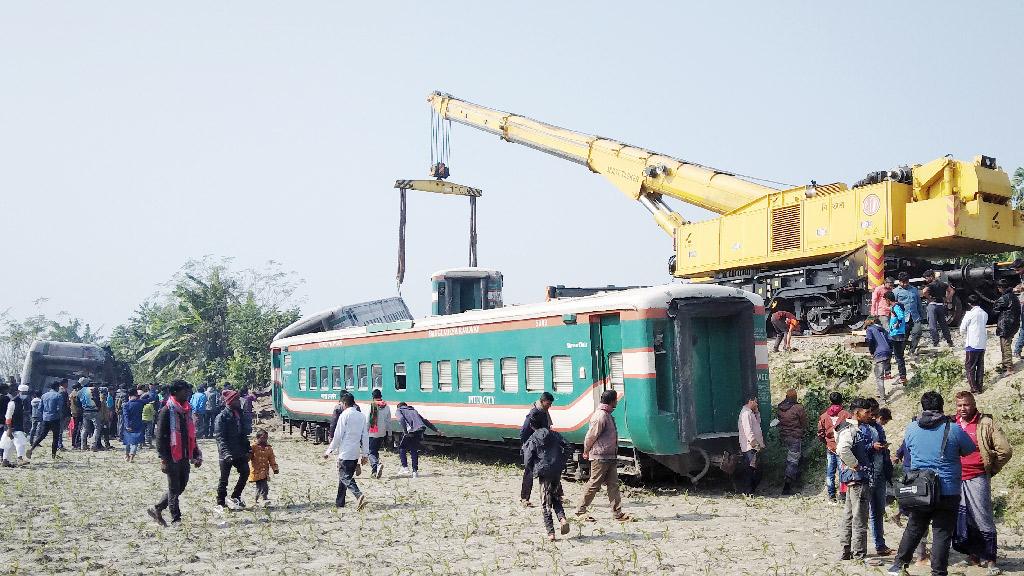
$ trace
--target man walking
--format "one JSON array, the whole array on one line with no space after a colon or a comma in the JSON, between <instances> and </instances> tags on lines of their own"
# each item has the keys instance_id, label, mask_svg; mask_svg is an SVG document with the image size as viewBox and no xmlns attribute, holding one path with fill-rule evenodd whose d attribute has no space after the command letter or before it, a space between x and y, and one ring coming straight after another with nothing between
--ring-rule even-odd
<instances>
[{"instance_id":1,"label":"man walking","mask_svg":"<svg viewBox=\"0 0 1024 576\"><path fill-rule=\"evenodd\" d=\"M874 318L869 317L865 322L866 330L865 340L873 357L873 371L878 396L882 402L887 402L887 395L885 387L885 380L891 369L891 361L892 349L888 333L876 323Z\"/></svg>"},{"instance_id":2,"label":"man walking","mask_svg":"<svg viewBox=\"0 0 1024 576\"><path fill-rule=\"evenodd\" d=\"M545 390L529 411L520 430L521 450L535 430L530 424L536 416L547 422L545 428L550 428L552 424L549 410L555 400L552 394ZM533 506L530 501L534 482L534 471L529 460L524 459L524 472L521 487L521 505L525 507Z\"/></svg>"},{"instance_id":3,"label":"man walking","mask_svg":"<svg viewBox=\"0 0 1024 576\"><path fill-rule=\"evenodd\" d=\"M978 447L978 451L961 457L961 497L952 548L968 556L968 563L987 568L990 575L1000 573L996 565L997 547L997 536L991 494L991 478L1000 471L1012 457L1012 448L1004 434L989 414L983 414L978 411L974 394L963 391L956 394L957 423Z\"/></svg>"},{"instance_id":4,"label":"man walking","mask_svg":"<svg viewBox=\"0 0 1024 576\"><path fill-rule=\"evenodd\" d=\"M372 399L367 420L369 462L371 467L371 476L380 479L383 473L384 465L380 460L379 452L390 431L391 421L391 413L390 408L382 398L381 390L375 388L372 392Z\"/></svg>"},{"instance_id":5,"label":"man walking","mask_svg":"<svg viewBox=\"0 0 1024 576\"><path fill-rule=\"evenodd\" d=\"M338 421L332 441L324 453L324 458L328 459L333 451L337 451L338 459L339 481L336 498L336 505L339 509L345 506L346 494L350 490L357 500L356 510L361 510L365 504L365 496L358 487L355 478L357 466L361 463L365 463L368 450L368 440L366 420L363 414L354 408L355 402L352 394L344 393L341 398L341 402L345 407Z\"/></svg>"},{"instance_id":6,"label":"man walking","mask_svg":"<svg viewBox=\"0 0 1024 576\"><path fill-rule=\"evenodd\" d=\"M213 428L215 419L222 409L222 397L213 384L210 384L206 391L207 400L205 407L208 415L206 429L199 431L202 437L209 438L213 437Z\"/></svg>"},{"instance_id":7,"label":"man walking","mask_svg":"<svg viewBox=\"0 0 1024 576\"><path fill-rule=\"evenodd\" d=\"M951 305L953 296L955 292L951 285L941 280L938 272L929 270L923 275L928 283L921 294L929 300L927 313L932 344L936 348L939 344L939 338L940 332L950 348L953 346L946 318L947 307Z\"/></svg>"},{"instance_id":8,"label":"man walking","mask_svg":"<svg viewBox=\"0 0 1024 576\"><path fill-rule=\"evenodd\" d=\"M188 402L192 386L181 380L175 380L170 384L167 404L158 412L156 420L156 444L162 472L167 476L167 490L159 502L153 507L147 510L147 514L162 526L168 526L162 515L163 510L170 509L172 523L180 522L181 517L179 499L188 482L191 464L199 468L202 463L202 453L196 441L195 425L190 413L191 409Z\"/></svg>"},{"instance_id":9,"label":"man walking","mask_svg":"<svg viewBox=\"0 0 1024 576\"><path fill-rule=\"evenodd\" d=\"M906 569L912 559L913 552L930 525L932 530L931 571L934 576L942 576L947 574L950 546L956 526L961 490L961 457L976 452L977 448L968 435L959 426L953 425L943 412L943 397L936 392L930 391L923 394L921 398L922 414L907 426L904 441L909 454L912 469L932 470L937 475L940 486L939 502L932 508L910 508L908 523L901 540L895 562L888 570L889 574L907 574Z\"/></svg>"},{"instance_id":10,"label":"man walking","mask_svg":"<svg viewBox=\"0 0 1024 576\"><path fill-rule=\"evenodd\" d=\"M837 425L849 419L853 416L842 407L843 397L840 392L833 392L829 394L830 406L819 416L817 436L826 446L826 477L825 481L828 497L832 502L836 501L837 495L835 477L838 470L838 462L835 429Z\"/></svg>"},{"instance_id":11,"label":"man walking","mask_svg":"<svg viewBox=\"0 0 1024 576\"><path fill-rule=\"evenodd\" d=\"M42 429L28 449L27 456L31 458L33 451L45 438L48 434L52 434L51 458L55 459L60 446L62 417L65 408L64 399L60 392L61 385L57 382L50 384L50 390L41 397L42 421Z\"/></svg>"},{"instance_id":12,"label":"man walking","mask_svg":"<svg viewBox=\"0 0 1024 576\"><path fill-rule=\"evenodd\" d=\"M924 320L922 314L920 293L917 287L910 284L909 275L905 271L898 274L898 285L893 288L893 292L897 299L903 306L908 316L907 331L909 338L908 350L911 355L916 354L919 341L923 332Z\"/></svg>"},{"instance_id":13,"label":"man walking","mask_svg":"<svg viewBox=\"0 0 1024 576\"><path fill-rule=\"evenodd\" d=\"M837 454L840 460L840 480L846 484L847 490L840 535L840 542L842 546L841 560L865 560L867 549L867 524L870 496L870 481L872 477L871 442L872 436L868 426L871 419L871 406L867 399L857 398L851 402L852 418L840 424L837 428Z\"/></svg>"},{"instance_id":14,"label":"man walking","mask_svg":"<svg viewBox=\"0 0 1024 576\"><path fill-rule=\"evenodd\" d=\"M753 496L762 478L762 468L759 459L759 452L765 448L757 395L747 397L738 417L739 444L743 459L743 484L742 493L748 496Z\"/></svg>"},{"instance_id":15,"label":"man walking","mask_svg":"<svg viewBox=\"0 0 1024 576\"><path fill-rule=\"evenodd\" d=\"M79 382L81 389L77 396L82 407L82 421L80 446L82 450L89 450L91 437L92 451L96 452L100 450L100 444L103 422L100 407L101 400L99 396L99 388L93 385L89 377L80 377Z\"/></svg>"},{"instance_id":16,"label":"man walking","mask_svg":"<svg viewBox=\"0 0 1024 576\"><path fill-rule=\"evenodd\" d=\"M600 404L590 419L589 428L584 440L583 458L591 460L590 475L579 507L576 511L576 516L584 521L591 522L597 521L585 513L603 484L606 488L614 519L625 522L633 519L622 511L617 472L618 442L617 427L612 413L617 405L618 396L615 390L605 390L600 397Z\"/></svg>"},{"instance_id":17,"label":"man walking","mask_svg":"<svg viewBox=\"0 0 1024 576\"><path fill-rule=\"evenodd\" d=\"M807 417L805 409L797 400L797 393L795 389L788 389L784 400L777 406L780 438L787 451L785 471L785 478L782 495L793 495L793 487L799 479L800 463L802 452L802 441L807 428Z\"/></svg>"},{"instance_id":18,"label":"man walking","mask_svg":"<svg viewBox=\"0 0 1024 576\"><path fill-rule=\"evenodd\" d=\"M1001 363L996 368L996 372L1009 374L1013 372L1014 358L1012 351L1013 338L1017 333L1021 323L1021 307L1019 298L1013 292L1013 287L1007 279L999 279L998 286L1001 294L993 306L993 313L998 315L997 321L996 334L999 338L1001 355Z\"/></svg>"},{"instance_id":19,"label":"man walking","mask_svg":"<svg viewBox=\"0 0 1024 576\"><path fill-rule=\"evenodd\" d=\"M235 509L246 508L241 498L250 472L248 461L251 452L241 408L239 393L233 390L225 390L222 394L224 407L216 417L214 428L214 436L218 449L220 473L217 491L217 506L226 507L227 488L232 468L238 472L238 478L231 495L231 503Z\"/></svg>"},{"instance_id":20,"label":"man walking","mask_svg":"<svg viewBox=\"0 0 1024 576\"><path fill-rule=\"evenodd\" d=\"M27 420L26 416L31 413L31 400L28 396L29 386L25 384L17 385L11 383L9 397L4 416L5 429L0 440L0 449L2 449L2 465L6 467L15 467L13 460L16 452L19 464L23 465L27 463L25 456L29 445Z\"/></svg>"},{"instance_id":21,"label":"man walking","mask_svg":"<svg viewBox=\"0 0 1024 576\"><path fill-rule=\"evenodd\" d=\"M886 329L888 333L893 355L896 361L900 384L905 386L907 382L907 374L905 356L909 315L904 307L896 298L893 292L889 291L883 295L890 307L890 315Z\"/></svg>"},{"instance_id":22,"label":"man walking","mask_svg":"<svg viewBox=\"0 0 1024 576\"><path fill-rule=\"evenodd\" d=\"M982 392L982 383L984 372L984 358L987 339L987 328L988 314L981 308L978 295L972 294L967 297L968 309L965 313L960 323L959 330L964 338L965 344L965 361L966 379L971 392L978 393Z\"/></svg>"},{"instance_id":23,"label":"man walking","mask_svg":"<svg viewBox=\"0 0 1024 576\"><path fill-rule=\"evenodd\" d=\"M73 426L69 427L73 450L82 449L81 441L82 431L84 426L82 405L80 397L81 387L81 383L76 382L72 387L69 404L72 417Z\"/></svg>"},{"instance_id":24,"label":"man walking","mask_svg":"<svg viewBox=\"0 0 1024 576\"><path fill-rule=\"evenodd\" d=\"M411 478L418 478L418 454L421 442L426 429L430 429L440 436L444 436L433 423L421 416L415 408L401 401L397 406L399 423L403 431L403 435L399 443L399 455L401 467L400 472L404 475L410 474L407 458L407 451L411 459ZM358 406L354 406L355 410L358 411Z\"/></svg>"}]
</instances>

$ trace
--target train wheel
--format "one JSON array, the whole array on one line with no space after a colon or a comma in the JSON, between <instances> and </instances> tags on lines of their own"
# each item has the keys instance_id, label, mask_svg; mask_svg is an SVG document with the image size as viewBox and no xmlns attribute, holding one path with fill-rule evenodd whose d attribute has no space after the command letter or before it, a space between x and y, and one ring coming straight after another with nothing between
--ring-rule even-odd
<instances>
[{"instance_id":1,"label":"train wheel","mask_svg":"<svg viewBox=\"0 0 1024 576\"><path fill-rule=\"evenodd\" d=\"M812 333L820 335L828 333L834 327L831 311L823 307L812 307L808 312L806 316L807 323Z\"/></svg>"}]
</instances>

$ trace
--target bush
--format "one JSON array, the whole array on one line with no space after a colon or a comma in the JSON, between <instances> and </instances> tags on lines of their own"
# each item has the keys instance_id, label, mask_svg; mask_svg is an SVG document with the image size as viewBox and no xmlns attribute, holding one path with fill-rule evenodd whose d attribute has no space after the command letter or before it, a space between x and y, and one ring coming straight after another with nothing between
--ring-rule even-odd
<instances>
[{"instance_id":1,"label":"bush","mask_svg":"<svg viewBox=\"0 0 1024 576\"><path fill-rule=\"evenodd\" d=\"M848 383L858 383L864 380L871 372L871 361L866 357L854 354L840 345L836 345L831 348L815 354L811 361L813 368L822 376L829 379L844 381Z\"/></svg>"},{"instance_id":2,"label":"bush","mask_svg":"<svg viewBox=\"0 0 1024 576\"><path fill-rule=\"evenodd\" d=\"M954 358L950 353L946 353L928 360L920 365L914 376L910 378L906 386L907 392L912 393L934 390L945 396L955 387L965 381L964 365L960 359Z\"/></svg>"}]
</instances>

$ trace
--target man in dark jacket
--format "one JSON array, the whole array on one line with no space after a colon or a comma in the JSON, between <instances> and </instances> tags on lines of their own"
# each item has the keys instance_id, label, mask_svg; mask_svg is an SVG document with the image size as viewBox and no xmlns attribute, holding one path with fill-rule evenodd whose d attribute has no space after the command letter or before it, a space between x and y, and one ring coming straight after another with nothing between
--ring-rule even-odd
<instances>
[{"instance_id":1,"label":"man in dark jacket","mask_svg":"<svg viewBox=\"0 0 1024 576\"><path fill-rule=\"evenodd\" d=\"M561 476L565 468L567 444L560 434L550 429L550 418L546 411L536 411L531 417L529 423L532 433L523 447L524 466L533 472L541 484L543 517L549 540L555 540L555 534L552 513L558 518L562 535L569 533L569 524L565 517L563 506L563 493L561 485Z\"/></svg>"},{"instance_id":2,"label":"man in dark jacket","mask_svg":"<svg viewBox=\"0 0 1024 576\"><path fill-rule=\"evenodd\" d=\"M540 396L539 400L535 402L526 416L520 432L521 444L524 446L535 431L531 424L535 416L546 422L545 428L550 428L552 424L550 416L549 410L553 403L554 399L552 394L545 391ZM525 507L529 507L533 505L530 501L534 478L534 472L531 466L527 464L524 470L521 488L521 504Z\"/></svg>"},{"instance_id":3,"label":"man in dark jacket","mask_svg":"<svg viewBox=\"0 0 1024 576\"><path fill-rule=\"evenodd\" d=\"M807 429L808 420L804 407L797 400L797 393L795 389L789 389L786 393L786 398L777 407L780 438L787 450L784 485L782 491L782 495L791 495L793 486L799 480L799 469L802 452L802 441Z\"/></svg>"},{"instance_id":4,"label":"man in dark jacket","mask_svg":"<svg viewBox=\"0 0 1024 576\"><path fill-rule=\"evenodd\" d=\"M1001 373L1012 372L1014 362L1012 349L1013 339L1019 329L1021 321L1021 306L1020 301L1014 293L1012 284L1005 278L999 280L998 285L1001 294L993 306L993 313L998 315L996 327L996 335L999 336L1001 355L1001 363L996 367L996 371Z\"/></svg>"},{"instance_id":5,"label":"man in dark jacket","mask_svg":"<svg viewBox=\"0 0 1024 576\"><path fill-rule=\"evenodd\" d=\"M872 475L871 442L872 435L868 427L871 420L871 405L867 399L857 398L851 402L852 418L836 426L837 452L840 462L840 481L847 485L847 496L844 506L840 535L842 550L840 559L845 560L855 559L862 561L866 558L867 546L867 522L869 509L870 483Z\"/></svg>"},{"instance_id":6,"label":"man in dark jacket","mask_svg":"<svg viewBox=\"0 0 1024 576\"><path fill-rule=\"evenodd\" d=\"M248 463L251 447L247 437L246 423L241 412L241 405L239 393L233 390L225 390L222 395L224 407L217 416L214 425L214 435L218 449L220 463L220 475L217 492L217 505L226 507L227 488L232 467L236 469L239 476L231 496L231 501L235 508L240 509L246 507L241 497L247 482L249 471Z\"/></svg>"},{"instance_id":7,"label":"man in dark jacket","mask_svg":"<svg viewBox=\"0 0 1024 576\"><path fill-rule=\"evenodd\" d=\"M167 490L159 502L147 510L147 514L162 526L168 526L162 515L164 509L171 509L172 523L180 521L179 497L188 483L191 464L199 468L202 463L202 453L196 441L196 432L188 401L191 393L191 387L186 381L176 380L170 384L167 404L157 413L155 433L157 451L161 464L161 470L167 477Z\"/></svg>"}]
</instances>

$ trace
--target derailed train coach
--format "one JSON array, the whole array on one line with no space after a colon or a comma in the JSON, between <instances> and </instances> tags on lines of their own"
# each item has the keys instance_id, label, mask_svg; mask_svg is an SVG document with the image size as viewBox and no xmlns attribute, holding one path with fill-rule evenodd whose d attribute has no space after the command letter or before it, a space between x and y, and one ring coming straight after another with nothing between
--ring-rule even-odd
<instances>
[{"instance_id":1,"label":"derailed train coach","mask_svg":"<svg viewBox=\"0 0 1024 576\"><path fill-rule=\"evenodd\" d=\"M569 471L581 477L587 472L580 451L592 412L597 408L602 390L615 389L621 398L615 413L619 433L621 473L639 475L656 469L654 461L696 483L713 466L738 453L738 414L745 398L756 394L763 413L770 413L770 401L763 301L758 295L733 288L706 284L670 284L532 304L469 311L421 319L291 336L272 342L273 405L286 421L325 429L341 392L350 391L366 411L373 389L379 389L391 404L404 401L414 406L452 441L518 446L520 427L529 408L543 390L553 393L552 424L575 448Z\"/></svg>"},{"instance_id":2,"label":"derailed train coach","mask_svg":"<svg viewBox=\"0 0 1024 576\"><path fill-rule=\"evenodd\" d=\"M40 340L34 340L30 347L23 365L21 381L35 391L45 391L52 382L65 378L73 380L83 376L88 377L97 382L109 385L131 382L131 373L124 374L108 349L97 345Z\"/></svg>"}]
</instances>

